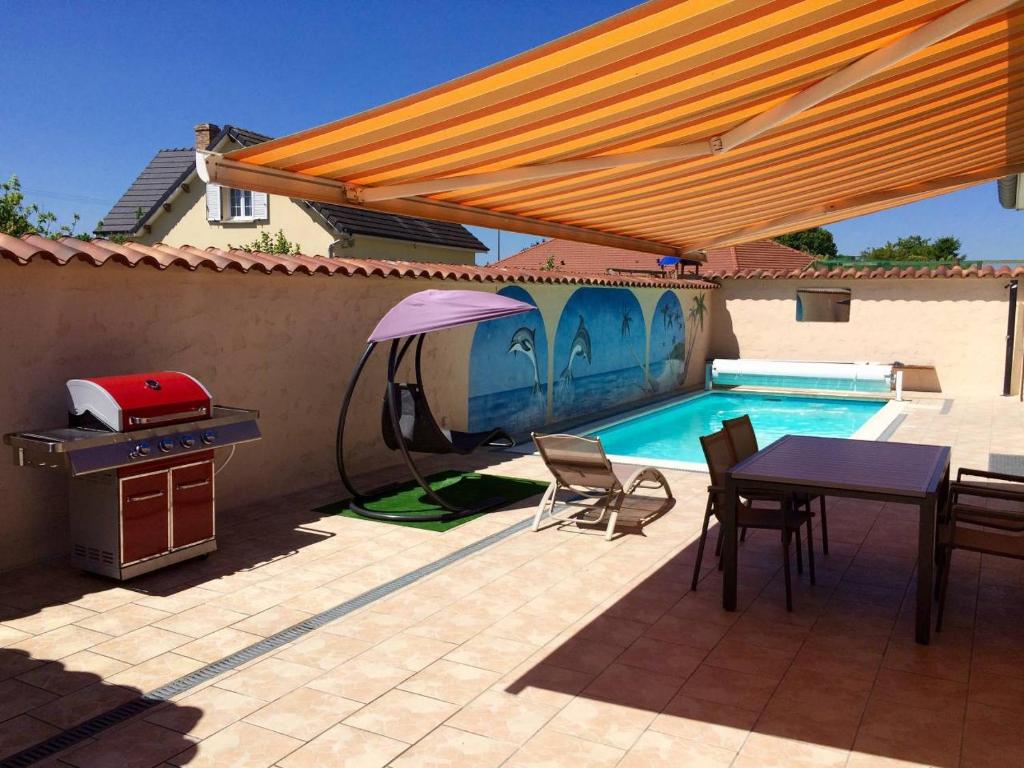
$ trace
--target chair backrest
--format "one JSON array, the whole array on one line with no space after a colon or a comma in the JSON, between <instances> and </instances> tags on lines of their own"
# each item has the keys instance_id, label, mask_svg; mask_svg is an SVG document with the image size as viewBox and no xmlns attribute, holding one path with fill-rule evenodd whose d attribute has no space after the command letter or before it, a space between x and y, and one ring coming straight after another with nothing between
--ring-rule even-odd
<instances>
[{"instance_id":1,"label":"chair backrest","mask_svg":"<svg viewBox=\"0 0 1024 768\"><path fill-rule=\"evenodd\" d=\"M737 462L730 439L725 429L699 438L705 457L712 484L724 488L727 471Z\"/></svg>"},{"instance_id":2,"label":"chair backrest","mask_svg":"<svg viewBox=\"0 0 1024 768\"><path fill-rule=\"evenodd\" d=\"M744 415L739 417L722 421L723 427L731 442L736 461L741 461L758 452L758 445L756 435L749 415Z\"/></svg>"},{"instance_id":3,"label":"chair backrest","mask_svg":"<svg viewBox=\"0 0 1024 768\"><path fill-rule=\"evenodd\" d=\"M611 490L619 486L619 482L599 440L564 434L542 435L535 433L532 436L540 454L546 465L561 485L595 489Z\"/></svg>"}]
</instances>

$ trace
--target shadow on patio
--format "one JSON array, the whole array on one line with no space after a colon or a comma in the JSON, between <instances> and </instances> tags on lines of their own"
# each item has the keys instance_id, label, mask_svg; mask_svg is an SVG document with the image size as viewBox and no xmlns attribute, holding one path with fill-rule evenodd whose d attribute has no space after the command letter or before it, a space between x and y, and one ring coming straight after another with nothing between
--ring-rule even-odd
<instances>
[{"instance_id":1,"label":"shadow on patio","mask_svg":"<svg viewBox=\"0 0 1024 768\"><path fill-rule=\"evenodd\" d=\"M529 700L566 703L547 728L643 757L643 765L667 765L686 755L705 754L709 765L869 765L873 756L938 766L980 763L1006 765L1024 757L1024 738L1018 722L1024 703L1024 632L1018 619L1024 604L1020 563L956 553L944 629L927 648L913 643L916 508L832 499L829 509L831 555L817 557L817 586L811 587L806 573L795 582L795 611L786 613L777 534L754 531L740 548L739 610L732 614L721 609L721 583L713 555L707 556L698 592L688 590L697 542L673 554L623 594L612 561L582 569L580 576L552 587L539 598L546 607L586 617L587 596L600 606L582 628L552 643L507 681L506 691ZM569 535L549 528L547 536Z\"/></svg>"}]
</instances>

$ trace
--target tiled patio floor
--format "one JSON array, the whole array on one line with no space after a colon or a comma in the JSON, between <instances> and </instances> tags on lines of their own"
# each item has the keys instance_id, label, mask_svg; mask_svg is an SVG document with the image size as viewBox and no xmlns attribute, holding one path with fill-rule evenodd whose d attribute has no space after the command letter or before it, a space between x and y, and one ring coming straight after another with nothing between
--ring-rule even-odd
<instances>
[{"instance_id":1,"label":"tiled patio floor","mask_svg":"<svg viewBox=\"0 0 1024 768\"><path fill-rule=\"evenodd\" d=\"M84 768L174 766L402 768L449 766L676 768L691 766L1010 766L1024 763L1024 567L1012 561L957 555L945 630L926 648L911 639L917 512L899 506L834 500L829 509L831 556L818 558L818 585L798 579L794 613L785 612L777 541L770 534L750 536L740 550L740 612L720 610L720 580L709 555L699 592L689 592L689 582L707 479L697 473L669 472L678 505L638 535L628 532L608 544L597 534L555 528L518 533L493 546L50 760L45 765ZM530 505L486 516L443 534L335 517L322 519L309 510L338 496L335 488L285 498L222 516L219 553L118 587L56 564L3 574L0 584L0 755L14 752L526 517ZM912 403L894 440L953 444L955 463L986 467L989 453L1024 454L1024 409L1014 400L957 401L946 415L937 399ZM493 473L544 478L535 457L497 457L489 467Z\"/></svg>"}]
</instances>

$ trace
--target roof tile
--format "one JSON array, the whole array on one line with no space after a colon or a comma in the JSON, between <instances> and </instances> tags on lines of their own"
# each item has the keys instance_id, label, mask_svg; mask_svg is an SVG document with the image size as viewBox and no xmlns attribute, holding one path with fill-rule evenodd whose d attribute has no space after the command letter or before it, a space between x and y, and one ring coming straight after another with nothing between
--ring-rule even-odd
<instances>
[{"instance_id":1,"label":"roof tile","mask_svg":"<svg viewBox=\"0 0 1024 768\"><path fill-rule=\"evenodd\" d=\"M202 249L192 246L174 247L163 244L149 246L132 242L120 244L101 239L86 242L73 238L47 239L35 234L19 238L0 233L0 256L22 266L39 259L63 266L77 259L99 267L113 262L130 268L145 264L162 271L174 267L195 271L202 268L219 273L229 269L244 273L360 276L388 278L427 279L488 283L546 283L642 287L715 289L717 285L702 279L667 279L658 277L598 274L590 275L561 273L541 270L511 269L399 261L342 259L300 254L273 254L211 248Z\"/></svg>"}]
</instances>

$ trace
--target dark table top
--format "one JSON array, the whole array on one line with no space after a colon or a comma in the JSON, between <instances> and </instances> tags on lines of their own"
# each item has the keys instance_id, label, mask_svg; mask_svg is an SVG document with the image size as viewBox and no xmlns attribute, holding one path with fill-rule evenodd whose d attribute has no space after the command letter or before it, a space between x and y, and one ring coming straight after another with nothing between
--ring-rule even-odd
<instances>
[{"instance_id":1,"label":"dark table top","mask_svg":"<svg viewBox=\"0 0 1024 768\"><path fill-rule=\"evenodd\" d=\"M935 492L949 463L950 449L946 446L787 435L735 465L730 471L732 478L741 481L788 484L819 488L920 498Z\"/></svg>"}]
</instances>

